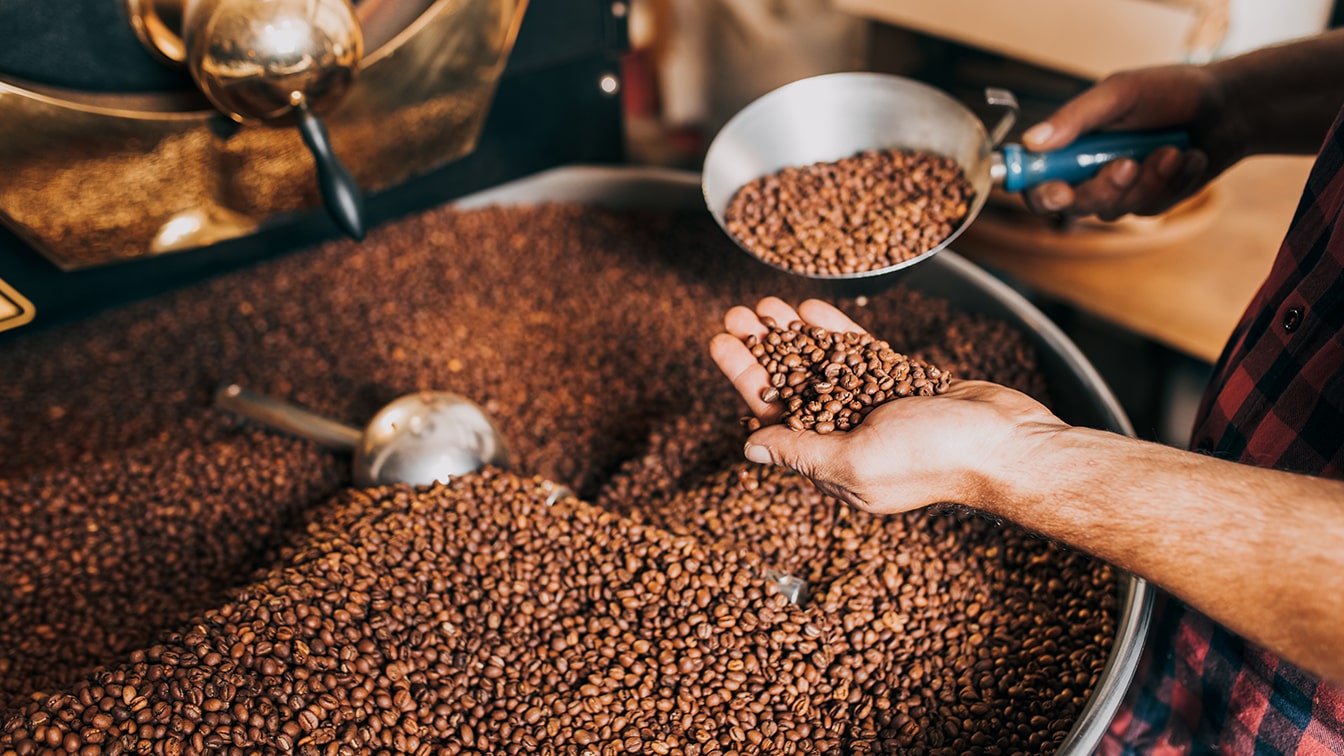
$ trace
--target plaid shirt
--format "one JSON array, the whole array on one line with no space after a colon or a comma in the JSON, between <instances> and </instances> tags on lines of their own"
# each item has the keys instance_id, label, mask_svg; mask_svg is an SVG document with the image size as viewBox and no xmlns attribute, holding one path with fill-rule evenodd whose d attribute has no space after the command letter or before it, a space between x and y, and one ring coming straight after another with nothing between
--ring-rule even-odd
<instances>
[{"instance_id":1,"label":"plaid shirt","mask_svg":"<svg viewBox=\"0 0 1344 756\"><path fill-rule=\"evenodd\" d=\"M1236 328L1217 365L1194 427L1192 449L1248 464L1334 478L1344 477L1344 225L1344 111L1340 113L1320 152L1270 274ZM1324 682L1244 640L1174 598L1160 599L1145 659L1125 707L1113 723L1101 753L1344 754L1344 689Z\"/></svg>"}]
</instances>

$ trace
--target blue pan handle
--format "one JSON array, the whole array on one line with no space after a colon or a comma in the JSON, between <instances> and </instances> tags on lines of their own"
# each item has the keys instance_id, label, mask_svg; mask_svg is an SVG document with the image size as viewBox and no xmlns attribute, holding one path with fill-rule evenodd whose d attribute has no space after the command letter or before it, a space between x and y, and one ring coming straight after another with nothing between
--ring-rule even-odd
<instances>
[{"instance_id":1,"label":"blue pan handle","mask_svg":"<svg viewBox=\"0 0 1344 756\"><path fill-rule=\"evenodd\" d=\"M1075 185L1093 177L1103 165L1117 159L1130 158L1140 162L1151 153L1162 146L1173 146L1183 150L1190 146L1189 134L1183 131L1157 131L1153 132L1107 132L1081 137L1071 144L1059 150L1041 153L1030 152L1018 144L1004 144L1001 153L1005 171L1002 186L1008 192L1019 192L1048 181L1059 180Z\"/></svg>"}]
</instances>

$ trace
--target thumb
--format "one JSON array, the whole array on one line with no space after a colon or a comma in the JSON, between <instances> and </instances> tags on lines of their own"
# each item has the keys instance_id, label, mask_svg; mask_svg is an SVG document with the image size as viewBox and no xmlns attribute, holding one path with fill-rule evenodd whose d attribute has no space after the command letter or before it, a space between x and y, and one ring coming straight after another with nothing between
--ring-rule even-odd
<instances>
[{"instance_id":1,"label":"thumb","mask_svg":"<svg viewBox=\"0 0 1344 756\"><path fill-rule=\"evenodd\" d=\"M1023 145L1030 150L1038 152L1060 149L1071 143L1082 134L1101 129L1112 123L1125 112L1129 104L1126 100L1127 91L1108 82L1086 91L1066 103L1048 118L1026 130L1022 136Z\"/></svg>"},{"instance_id":2,"label":"thumb","mask_svg":"<svg viewBox=\"0 0 1344 756\"><path fill-rule=\"evenodd\" d=\"M761 464L772 464L786 467L809 476L817 470L825 467L824 460L830 457L837 440L828 435L819 434L812 431L795 431L782 424L765 427L749 436L743 453L749 461Z\"/></svg>"}]
</instances>

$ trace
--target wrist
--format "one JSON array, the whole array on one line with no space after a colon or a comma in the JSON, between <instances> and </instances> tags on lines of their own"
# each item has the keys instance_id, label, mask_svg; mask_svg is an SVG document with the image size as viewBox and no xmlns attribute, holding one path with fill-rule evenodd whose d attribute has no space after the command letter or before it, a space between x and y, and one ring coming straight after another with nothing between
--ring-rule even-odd
<instances>
[{"instance_id":1,"label":"wrist","mask_svg":"<svg viewBox=\"0 0 1344 756\"><path fill-rule=\"evenodd\" d=\"M1025 426L1006 443L1008 450L986 461L995 463L979 470L977 500L968 504L991 514L1030 527L1042 503L1057 495L1066 479L1085 456L1079 454L1079 447L1093 443L1087 434L1099 432L1060 423L1041 423Z\"/></svg>"},{"instance_id":2,"label":"wrist","mask_svg":"<svg viewBox=\"0 0 1344 756\"><path fill-rule=\"evenodd\" d=\"M1146 469L1154 453L1170 453L1176 450L1113 432L1061 424L1034 432L1032 443L1020 445L1024 453L996 474L996 492L981 509L1044 535L1069 543L1085 543L1090 529L1113 527L1119 512L1116 507L1128 507L1146 484L1143 478L1134 478L1137 471Z\"/></svg>"},{"instance_id":3,"label":"wrist","mask_svg":"<svg viewBox=\"0 0 1344 756\"><path fill-rule=\"evenodd\" d=\"M1219 136L1219 144L1229 144L1239 157L1256 154L1314 154L1344 99L1344 84L1336 74L1344 62L1344 29L1336 30L1303 40L1259 49L1205 66L1214 83L1212 91L1222 103L1215 119L1207 121L1211 130Z\"/></svg>"},{"instance_id":4,"label":"wrist","mask_svg":"<svg viewBox=\"0 0 1344 756\"><path fill-rule=\"evenodd\" d=\"M1201 90L1200 121L1206 124L1213 138L1226 153L1226 161L1229 165L1262 150L1256 145L1263 140L1256 133L1259 127L1255 122L1255 115L1247 106L1264 105L1265 93L1258 91L1262 84L1255 65L1240 57L1214 62L1201 67L1206 80Z\"/></svg>"}]
</instances>

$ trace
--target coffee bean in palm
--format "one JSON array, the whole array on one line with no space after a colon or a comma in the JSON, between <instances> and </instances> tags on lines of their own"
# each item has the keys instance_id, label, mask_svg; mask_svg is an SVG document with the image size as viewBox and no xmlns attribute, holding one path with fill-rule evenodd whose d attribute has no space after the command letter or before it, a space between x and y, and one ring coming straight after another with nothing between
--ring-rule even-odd
<instances>
[{"instance_id":1,"label":"coffee bean in palm","mask_svg":"<svg viewBox=\"0 0 1344 756\"><path fill-rule=\"evenodd\" d=\"M821 434L849 430L859 425L869 412L891 400L911 396L931 396L945 392L951 380L951 373L893 350L889 343L863 332L834 332L798 321L782 326L766 318L767 333L747 336L743 341L756 360L766 369L769 383L759 398L768 403L778 403L784 410L780 421L795 430L813 430ZM760 422L751 417L744 421L751 430L759 428Z\"/></svg>"}]
</instances>

